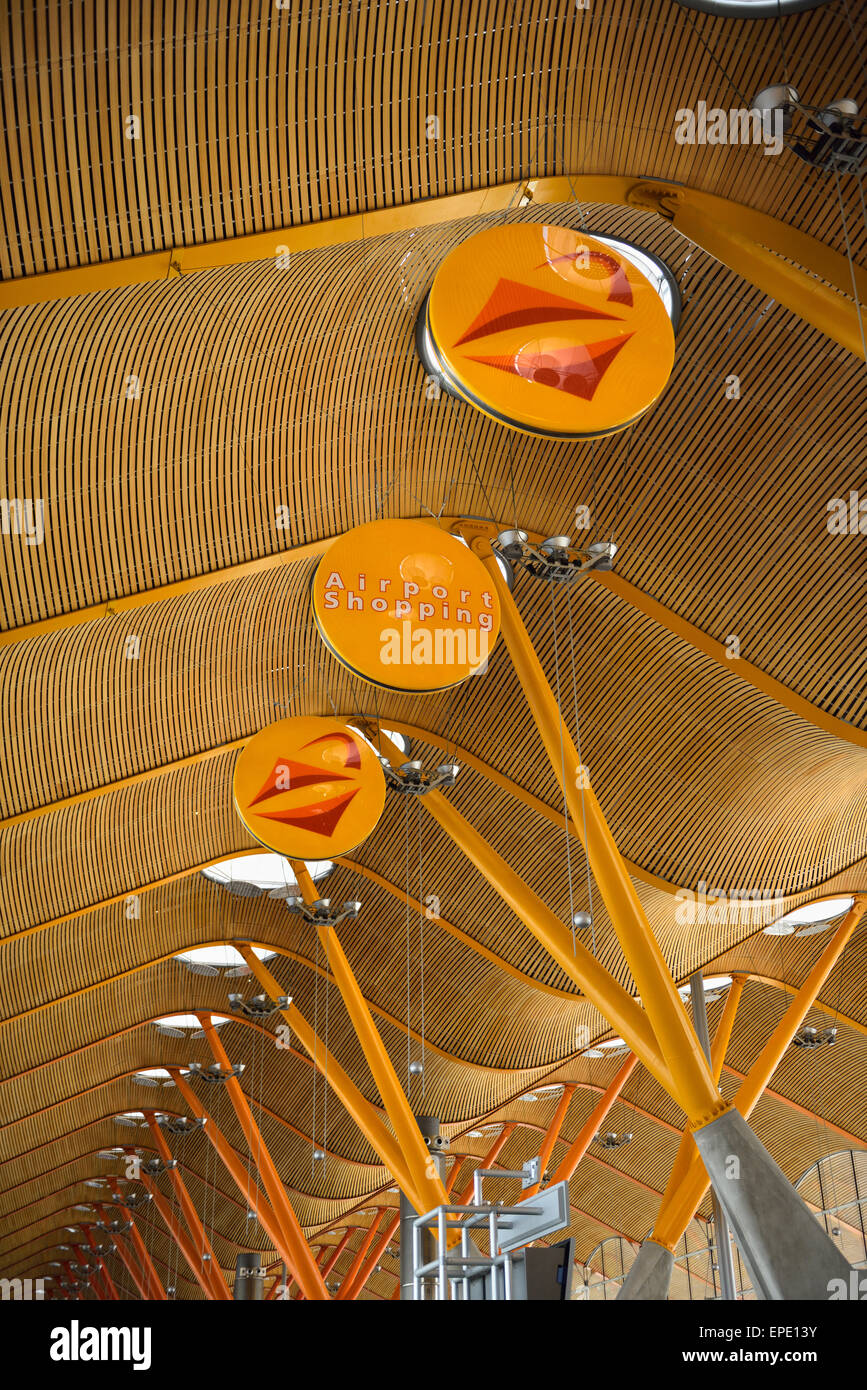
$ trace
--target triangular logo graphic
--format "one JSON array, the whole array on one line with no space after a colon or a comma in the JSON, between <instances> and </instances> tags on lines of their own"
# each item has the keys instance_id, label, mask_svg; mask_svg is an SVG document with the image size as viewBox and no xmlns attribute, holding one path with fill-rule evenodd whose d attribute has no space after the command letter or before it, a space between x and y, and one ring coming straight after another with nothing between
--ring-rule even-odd
<instances>
[{"instance_id":1,"label":"triangular logo graphic","mask_svg":"<svg viewBox=\"0 0 867 1390\"><path fill-rule=\"evenodd\" d=\"M319 834L325 837L331 836L350 803L360 790L356 788L327 801L298 808L262 813L256 813L264 819L277 821Z\"/></svg>"},{"instance_id":2,"label":"triangular logo graphic","mask_svg":"<svg viewBox=\"0 0 867 1390\"><path fill-rule=\"evenodd\" d=\"M340 780L351 780L340 774L318 768L286 758L276 762L261 790L249 804L253 806L264 800L304 786Z\"/></svg>"},{"instance_id":3,"label":"triangular logo graphic","mask_svg":"<svg viewBox=\"0 0 867 1390\"><path fill-rule=\"evenodd\" d=\"M607 298L608 302L621 303L629 307L633 307L633 295L630 283L623 267L614 257L597 251L590 251L586 246L576 251L556 256L539 264L535 269L551 267L563 262L576 262L580 257L584 261L601 266L607 273L611 280L611 288Z\"/></svg>"},{"instance_id":4,"label":"triangular logo graphic","mask_svg":"<svg viewBox=\"0 0 867 1390\"><path fill-rule=\"evenodd\" d=\"M476 357L469 360L522 377L528 381L552 387L588 401L592 399L598 386L611 363L632 335L628 334L622 337L588 345L576 344L564 349L538 353L522 351L518 354Z\"/></svg>"},{"instance_id":5,"label":"triangular logo graphic","mask_svg":"<svg viewBox=\"0 0 867 1390\"><path fill-rule=\"evenodd\" d=\"M313 747L320 743L337 742L341 743L345 749L343 765L347 767L361 768L361 760L359 747L351 736L338 731L318 737L302 747Z\"/></svg>"},{"instance_id":6,"label":"triangular logo graphic","mask_svg":"<svg viewBox=\"0 0 867 1390\"><path fill-rule=\"evenodd\" d=\"M457 343L456 347L477 339L512 328L523 327L534 324L570 320L617 320L617 316L579 304L572 300L507 279L501 278L481 311Z\"/></svg>"}]
</instances>

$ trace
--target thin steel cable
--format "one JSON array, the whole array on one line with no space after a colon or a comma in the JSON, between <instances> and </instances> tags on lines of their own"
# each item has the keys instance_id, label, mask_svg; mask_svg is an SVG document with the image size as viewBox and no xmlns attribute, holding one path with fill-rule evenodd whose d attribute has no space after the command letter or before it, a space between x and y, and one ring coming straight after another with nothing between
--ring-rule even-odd
<instances>
[{"instance_id":1,"label":"thin steel cable","mask_svg":"<svg viewBox=\"0 0 867 1390\"><path fill-rule=\"evenodd\" d=\"M857 57L866 81L867 81L867 63L865 63L863 51L859 43L851 15L849 4L849 0L843 0L844 8L848 25Z\"/></svg>"},{"instance_id":2,"label":"thin steel cable","mask_svg":"<svg viewBox=\"0 0 867 1390\"><path fill-rule=\"evenodd\" d=\"M317 1133L316 1122L318 1077L319 1073L317 1057L319 1032L318 1023L319 965L319 940L317 932L315 944L314 995L314 1033L313 1074L312 1135L311 1158L311 1176L315 1175L315 1153L317 1145Z\"/></svg>"},{"instance_id":3,"label":"thin steel cable","mask_svg":"<svg viewBox=\"0 0 867 1390\"><path fill-rule=\"evenodd\" d=\"M417 816L417 830L419 873L419 965L420 987L420 1022L422 1081L422 1096L425 1096L425 1016L424 993L424 925L425 915L423 891L423 866L422 817L421 798L416 796Z\"/></svg>"},{"instance_id":4,"label":"thin steel cable","mask_svg":"<svg viewBox=\"0 0 867 1390\"><path fill-rule=\"evenodd\" d=\"M406 944L407 1032L407 1092L409 1092L411 1077L409 1069L411 1060L411 1006L410 961L411 957L410 940L410 897L409 893L410 881L409 846L409 810L408 797L404 795L405 885L405 898L406 920L405 924Z\"/></svg>"},{"instance_id":5,"label":"thin steel cable","mask_svg":"<svg viewBox=\"0 0 867 1390\"><path fill-rule=\"evenodd\" d=\"M690 12L685 10L685 15L692 28L703 47L745 107L749 107L750 104L738 88L729 74L715 55L710 47L705 41L695 23Z\"/></svg>"},{"instance_id":6,"label":"thin steel cable","mask_svg":"<svg viewBox=\"0 0 867 1390\"><path fill-rule=\"evenodd\" d=\"M566 793L565 757L562 706L560 691L559 656L554 582L553 577L549 580L551 601L555 668L556 696L558 711L558 719L564 811L564 828L569 898L569 922L572 938L574 955L576 950L574 915L574 898L571 861L568 802Z\"/></svg>"},{"instance_id":7,"label":"thin steel cable","mask_svg":"<svg viewBox=\"0 0 867 1390\"><path fill-rule=\"evenodd\" d=\"M623 490L623 486L629 462L634 425L629 428L627 437L623 460L620 470L620 474L612 524L612 528L609 541L614 542L616 537L617 525Z\"/></svg>"},{"instance_id":8,"label":"thin steel cable","mask_svg":"<svg viewBox=\"0 0 867 1390\"><path fill-rule=\"evenodd\" d=\"M789 82L789 67L783 27L783 17L781 5L781 0L777 0L777 22L783 68L784 80L787 85Z\"/></svg>"},{"instance_id":9,"label":"thin steel cable","mask_svg":"<svg viewBox=\"0 0 867 1390\"><path fill-rule=\"evenodd\" d=\"M331 971L329 949L329 934L327 926L325 932L325 945L324 949L326 969L326 975L324 987L325 995L325 1023L323 1093L322 1163L323 1177L327 1173L328 1151L328 1086L327 1075L329 1048L329 1039L331 980Z\"/></svg>"},{"instance_id":10,"label":"thin steel cable","mask_svg":"<svg viewBox=\"0 0 867 1390\"><path fill-rule=\"evenodd\" d=\"M455 421L465 447L466 454L474 473L485 503L488 508L488 515L495 520L496 514L476 464L469 443L458 414L455 400L451 395L447 396L450 406L450 410L454 415Z\"/></svg>"},{"instance_id":11,"label":"thin steel cable","mask_svg":"<svg viewBox=\"0 0 867 1390\"><path fill-rule=\"evenodd\" d=\"M581 749L581 736L577 697L577 690L572 613L572 587L567 590L567 607L573 702L576 744L581 780L581 793L583 841L588 899L588 908L591 918L591 930L592 952L595 957L596 947L592 878L587 851L587 832L584 767Z\"/></svg>"}]
</instances>

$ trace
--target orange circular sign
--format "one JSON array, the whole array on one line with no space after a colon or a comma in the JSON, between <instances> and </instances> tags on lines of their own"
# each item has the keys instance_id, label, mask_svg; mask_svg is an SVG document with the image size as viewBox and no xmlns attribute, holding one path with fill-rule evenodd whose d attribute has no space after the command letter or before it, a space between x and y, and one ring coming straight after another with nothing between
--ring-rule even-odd
<instances>
[{"instance_id":1,"label":"orange circular sign","mask_svg":"<svg viewBox=\"0 0 867 1390\"><path fill-rule=\"evenodd\" d=\"M384 520L360 526L336 540L320 560L312 580L312 606L317 627L327 646L344 665L371 684L413 693L444 689L484 671L499 630L499 603L494 583L480 559L453 535L424 521Z\"/></svg>"},{"instance_id":2,"label":"orange circular sign","mask_svg":"<svg viewBox=\"0 0 867 1390\"><path fill-rule=\"evenodd\" d=\"M674 332L668 312L652 283L614 247L571 229L534 223L491 228L467 239L447 256L436 273L428 300L426 330L433 359L451 389L490 416L518 430L553 437L598 437L626 428L652 405L667 383L674 361Z\"/></svg>"},{"instance_id":3,"label":"orange circular sign","mask_svg":"<svg viewBox=\"0 0 867 1390\"><path fill-rule=\"evenodd\" d=\"M305 860L333 858L351 851L373 831L383 811L386 782L377 756L357 731L335 720L316 716L283 719L258 732L244 747L235 765L233 788L236 809L243 823L261 845L287 857Z\"/></svg>"}]
</instances>

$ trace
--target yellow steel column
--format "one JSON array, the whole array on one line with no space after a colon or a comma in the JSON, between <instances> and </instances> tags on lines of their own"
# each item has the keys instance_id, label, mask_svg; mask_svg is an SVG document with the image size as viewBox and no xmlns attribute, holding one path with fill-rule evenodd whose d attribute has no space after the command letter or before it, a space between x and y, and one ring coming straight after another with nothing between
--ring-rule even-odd
<instances>
[{"instance_id":1,"label":"yellow steel column","mask_svg":"<svg viewBox=\"0 0 867 1390\"><path fill-rule=\"evenodd\" d=\"M205 1120L205 1134L221 1159L243 1197L256 1216L289 1271L297 1278L294 1258L275 1212L255 1181L241 1162L213 1119L192 1091L177 1067L169 1066L168 1069L178 1089L195 1117Z\"/></svg>"},{"instance_id":2,"label":"yellow steel column","mask_svg":"<svg viewBox=\"0 0 867 1390\"><path fill-rule=\"evenodd\" d=\"M373 1077L394 1130L413 1184L423 1205L417 1209L420 1214L448 1202L448 1197L387 1051L377 1030L334 927L316 923L318 934ZM306 902L310 906L318 897L306 866L301 861L289 860Z\"/></svg>"},{"instance_id":3,"label":"yellow steel column","mask_svg":"<svg viewBox=\"0 0 867 1390\"><path fill-rule=\"evenodd\" d=\"M336 1296L338 1301L351 1300L353 1286L367 1254L376 1237L382 1211L381 1207L376 1207L374 1216L367 1231L362 1239L348 1271L342 1281L339 1291Z\"/></svg>"},{"instance_id":4,"label":"yellow steel column","mask_svg":"<svg viewBox=\"0 0 867 1390\"><path fill-rule=\"evenodd\" d=\"M173 1214L171 1208L150 1178L146 1174L142 1174L141 1179L145 1188L151 1195L156 1209L185 1260L194 1278L201 1288L207 1299L212 1301L219 1297L225 1300L231 1297L228 1290L223 1294L217 1294L213 1283L207 1271L208 1267L202 1260L192 1245L189 1238L180 1227Z\"/></svg>"},{"instance_id":5,"label":"yellow steel column","mask_svg":"<svg viewBox=\"0 0 867 1390\"><path fill-rule=\"evenodd\" d=\"M378 1262L398 1228L400 1223L400 1214L398 1210L386 1225L377 1244L371 1252L363 1268L359 1270L347 1295L351 1299L357 1299L360 1295L369 1278L374 1271Z\"/></svg>"},{"instance_id":6,"label":"yellow steel column","mask_svg":"<svg viewBox=\"0 0 867 1390\"><path fill-rule=\"evenodd\" d=\"M744 1118L748 1118L769 1082L787 1049L857 926L867 906L867 896L859 895L833 935L755 1061L734 1099L734 1105ZM687 1228L710 1185L697 1148L693 1147L684 1172L676 1189L670 1181L651 1236L654 1242L673 1250Z\"/></svg>"},{"instance_id":7,"label":"yellow steel column","mask_svg":"<svg viewBox=\"0 0 867 1390\"><path fill-rule=\"evenodd\" d=\"M499 594L503 635L554 772L562 786L571 819L585 847L588 863L607 907L609 915L675 1087L675 1095L689 1119L706 1123L727 1109L711 1076L710 1068L595 795L518 610L488 539L479 537L472 544L482 556Z\"/></svg>"},{"instance_id":8,"label":"yellow steel column","mask_svg":"<svg viewBox=\"0 0 867 1390\"><path fill-rule=\"evenodd\" d=\"M119 1200L119 1209L130 1223L129 1236L140 1262L145 1279L150 1291L149 1297L155 1300L165 1301L167 1296L160 1280L155 1266L148 1252L141 1235L136 1226L132 1212L123 1201L123 1194L116 1178L109 1177L108 1182L113 1193Z\"/></svg>"},{"instance_id":9,"label":"yellow steel column","mask_svg":"<svg viewBox=\"0 0 867 1390\"><path fill-rule=\"evenodd\" d=\"M295 1005L291 1004L280 1011L317 1067L327 1078L328 1083L412 1204L420 1211L419 1198L398 1144L394 1137L385 1127L376 1108L366 1100L344 1070L326 1050ZM238 941L236 947L269 997L275 1001L282 996L283 990L272 974L249 946Z\"/></svg>"},{"instance_id":10,"label":"yellow steel column","mask_svg":"<svg viewBox=\"0 0 867 1390\"><path fill-rule=\"evenodd\" d=\"M711 1047L711 1065L715 1083L719 1082L739 1003L746 981L746 976L734 976L728 994L722 1015L718 1024ZM684 1130L662 1199L657 1217L658 1222L673 1199L698 1151L688 1125Z\"/></svg>"},{"instance_id":11,"label":"yellow steel column","mask_svg":"<svg viewBox=\"0 0 867 1390\"><path fill-rule=\"evenodd\" d=\"M440 791L430 791L421 798L422 805L437 821L573 981L624 1038L646 1067L674 1099L680 1103L670 1071L661 1053L648 1016L640 1006L581 943L575 941L559 919ZM396 766L405 761L401 750L380 730L381 749Z\"/></svg>"}]
</instances>

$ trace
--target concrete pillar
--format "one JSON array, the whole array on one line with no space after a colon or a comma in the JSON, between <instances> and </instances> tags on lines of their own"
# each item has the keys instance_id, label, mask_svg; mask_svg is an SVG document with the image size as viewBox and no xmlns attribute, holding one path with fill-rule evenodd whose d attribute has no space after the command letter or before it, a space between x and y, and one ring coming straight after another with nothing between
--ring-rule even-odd
<instances>
[{"instance_id":1,"label":"concrete pillar","mask_svg":"<svg viewBox=\"0 0 867 1390\"><path fill-rule=\"evenodd\" d=\"M726 1216L716 1190L712 1188L714 1241L720 1278L721 1293L724 1300L736 1300L737 1294L732 1246ZM703 975L699 969L691 975L690 980L694 1029L707 1059L711 1062L711 1053Z\"/></svg>"},{"instance_id":2,"label":"concrete pillar","mask_svg":"<svg viewBox=\"0 0 867 1390\"><path fill-rule=\"evenodd\" d=\"M732 1109L693 1133L695 1141L750 1274L756 1296L762 1299L828 1301L833 1280L842 1280L848 1288L851 1267L737 1110Z\"/></svg>"},{"instance_id":3,"label":"concrete pillar","mask_svg":"<svg viewBox=\"0 0 867 1390\"><path fill-rule=\"evenodd\" d=\"M412 1222L418 1214L403 1192L400 1193L400 1278L401 1286L400 1301L413 1301L413 1235ZM440 1123L438 1119L426 1116L416 1116L421 1135L426 1138L436 1138L440 1132ZM425 1260L434 1259L436 1248L435 1237L430 1233L425 1233L423 1247ZM437 1154L432 1154L442 1178L444 1163Z\"/></svg>"},{"instance_id":4,"label":"concrete pillar","mask_svg":"<svg viewBox=\"0 0 867 1390\"><path fill-rule=\"evenodd\" d=\"M246 1252L236 1256L236 1272L234 1286L234 1300L239 1301L260 1301L264 1300L265 1270L259 1252Z\"/></svg>"},{"instance_id":5,"label":"concrete pillar","mask_svg":"<svg viewBox=\"0 0 867 1390\"><path fill-rule=\"evenodd\" d=\"M672 1252L648 1238L641 1247L625 1281L617 1295L617 1301L665 1301L668 1297L674 1262L674 1257Z\"/></svg>"}]
</instances>

